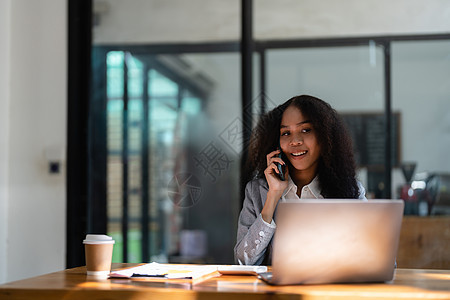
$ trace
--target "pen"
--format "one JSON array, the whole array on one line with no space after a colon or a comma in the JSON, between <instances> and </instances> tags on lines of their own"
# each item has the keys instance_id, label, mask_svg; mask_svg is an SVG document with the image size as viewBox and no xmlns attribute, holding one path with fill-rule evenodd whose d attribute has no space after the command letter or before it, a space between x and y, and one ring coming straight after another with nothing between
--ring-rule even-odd
<instances>
[{"instance_id":1,"label":"pen","mask_svg":"<svg viewBox=\"0 0 450 300\"><path fill-rule=\"evenodd\" d=\"M143 274L133 273L131 277L143 277L160 278L166 278L167 273L163 274Z\"/></svg>"}]
</instances>

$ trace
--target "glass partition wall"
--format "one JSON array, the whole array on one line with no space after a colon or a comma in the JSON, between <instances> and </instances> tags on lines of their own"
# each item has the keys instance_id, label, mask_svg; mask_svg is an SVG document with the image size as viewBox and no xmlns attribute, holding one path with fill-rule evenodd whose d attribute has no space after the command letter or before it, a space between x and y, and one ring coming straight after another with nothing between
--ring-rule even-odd
<instances>
[{"instance_id":1,"label":"glass partition wall","mask_svg":"<svg viewBox=\"0 0 450 300\"><path fill-rule=\"evenodd\" d=\"M240 187L240 156L242 152L242 111L239 45L237 41L212 43L191 42L177 45L161 42L133 44L125 40L121 43L106 44L102 42L93 45L92 90L90 126L91 176L89 183L92 201L105 201L100 213L92 212L88 219L105 223L105 231L115 238L114 262L171 262L232 263L238 214L241 208ZM301 94L312 94L330 103L345 119L353 136L359 179L367 189L367 198L403 198L406 204L405 214L424 216L448 213L450 168L445 149L450 145L448 88L450 44L449 40L415 41L413 36L406 40L390 37L285 41L255 41L253 95L252 107L255 123L260 113L269 110L293 96Z\"/></svg>"},{"instance_id":2,"label":"glass partition wall","mask_svg":"<svg viewBox=\"0 0 450 300\"><path fill-rule=\"evenodd\" d=\"M162 70L150 63L146 63L147 56L133 56L130 52L120 51L110 51L106 54L107 136L107 191L108 233L115 238L117 245L114 257L114 261L142 261L144 253L153 258L163 253L173 253L177 242L170 234L167 241L161 239L169 232L176 232L180 230L179 206L165 203L169 200L168 191L164 192L167 188L166 180L181 172L186 172L186 161L182 159L185 155L186 127L187 118L196 118L203 110L203 103L206 99L201 91L162 74ZM166 214L173 214L173 222L166 222ZM123 240L128 240L125 248ZM153 198L157 201L148 201Z\"/></svg>"},{"instance_id":3,"label":"glass partition wall","mask_svg":"<svg viewBox=\"0 0 450 300\"><path fill-rule=\"evenodd\" d=\"M406 175L396 183L396 196L405 200L405 213L419 216L450 214L450 159L448 153L450 142L450 41L446 40L439 41L397 41L392 43L392 54L393 110L402 111L401 126L403 134L401 135L403 160L403 168Z\"/></svg>"},{"instance_id":4,"label":"glass partition wall","mask_svg":"<svg viewBox=\"0 0 450 300\"><path fill-rule=\"evenodd\" d=\"M131 47L110 47L100 46L95 48L95 72L94 82L100 89L95 92L97 101L104 102L104 105L95 105L106 117L106 143L97 147L105 152L105 185L96 185L92 189L106 189L106 211L107 233L116 240L113 262L123 262L157 261L162 262L216 262L229 263L233 260L232 249L234 242L236 213L238 204L240 137L234 126L239 126L240 108L239 85L237 74L239 70L239 57L237 53L154 54L142 47L137 51ZM92 123L103 122L100 118Z\"/></svg>"},{"instance_id":5,"label":"glass partition wall","mask_svg":"<svg viewBox=\"0 0 450 300\"><path fill-rule=\"evenodd\" d=\"M385 147L384 134L385 130L384 113L384 57L382 48L372 43L368 45L357 46L298 48L287 48L267 49L266 54L267 90L266 95L275 102L279 104L297 94L308 94L316 96L330 103L347 121L354 140L355 152L358 164L359 174L359 179L367 189L369 198L386 198L386 194L383 188L385 186L384 169L385 163L384 159ZM371 147L367 146L371 142Z\"/></svg>"}]
</instances>

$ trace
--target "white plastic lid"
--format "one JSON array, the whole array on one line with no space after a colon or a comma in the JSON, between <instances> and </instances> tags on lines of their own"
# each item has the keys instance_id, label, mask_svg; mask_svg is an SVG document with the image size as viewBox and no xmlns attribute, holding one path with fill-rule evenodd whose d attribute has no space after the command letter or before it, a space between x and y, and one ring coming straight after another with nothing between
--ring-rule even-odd
<instances>
[{"instance_id":1,"label":"white plastic lid","mask_svg":"<svg viewBox=\"0 0 450 300\"><path fill-rule=\"evenodd\" d=\"M113 244L116 242L110 236L98 234L88 234L87 233L86 238L83 242L83 244Z\"/></svg>"}]
</instances>

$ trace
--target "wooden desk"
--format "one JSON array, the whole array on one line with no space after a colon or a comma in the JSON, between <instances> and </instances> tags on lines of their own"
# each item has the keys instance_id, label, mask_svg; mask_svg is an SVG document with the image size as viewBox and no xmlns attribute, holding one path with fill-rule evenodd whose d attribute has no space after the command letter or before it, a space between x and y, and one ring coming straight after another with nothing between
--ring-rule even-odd
<instances>
[{"instance_id":1,"label":"wooden desk","mask_svg":"<svg viewBox=\"0 0 450 300\"><path fill-rule=\"evenodd\" d=\"M450 299L450 270L435 270L397 269L393 282L384 284L346 284L324 285L304 285L275 287L266 285L253 276L222 276L210 279L196 285L171 283L143 282L118 279L93 279L85 275L85 267L79 267L36 277L0 285L0 299L142 299L224 299L228 300L249 299L300 299L304 300L321 299ZM113 264L113 269L130 266L134 264Z\"/></svg>"}]
</instances>

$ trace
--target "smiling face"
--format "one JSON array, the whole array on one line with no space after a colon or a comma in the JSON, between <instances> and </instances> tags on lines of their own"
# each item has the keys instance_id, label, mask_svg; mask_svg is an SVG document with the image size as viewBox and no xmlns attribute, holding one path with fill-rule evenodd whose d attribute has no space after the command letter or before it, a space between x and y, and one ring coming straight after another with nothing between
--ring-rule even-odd
<instances>
[{"instance_id":1,"label":"smiling face","mask_svg":"<svg viewBox=\"0 0 450 300\"><path fill-rule=\"evenodd\" d=\"M318 163L320 155L320 148L311 120L306 119L300 110L296 106L290 105L284 112L282 116L280 130L280 147L295 170L289 170L289 173L293 176L294 182L296 177L308 183L316 176Z\"/></svg>"}]
</instances>

